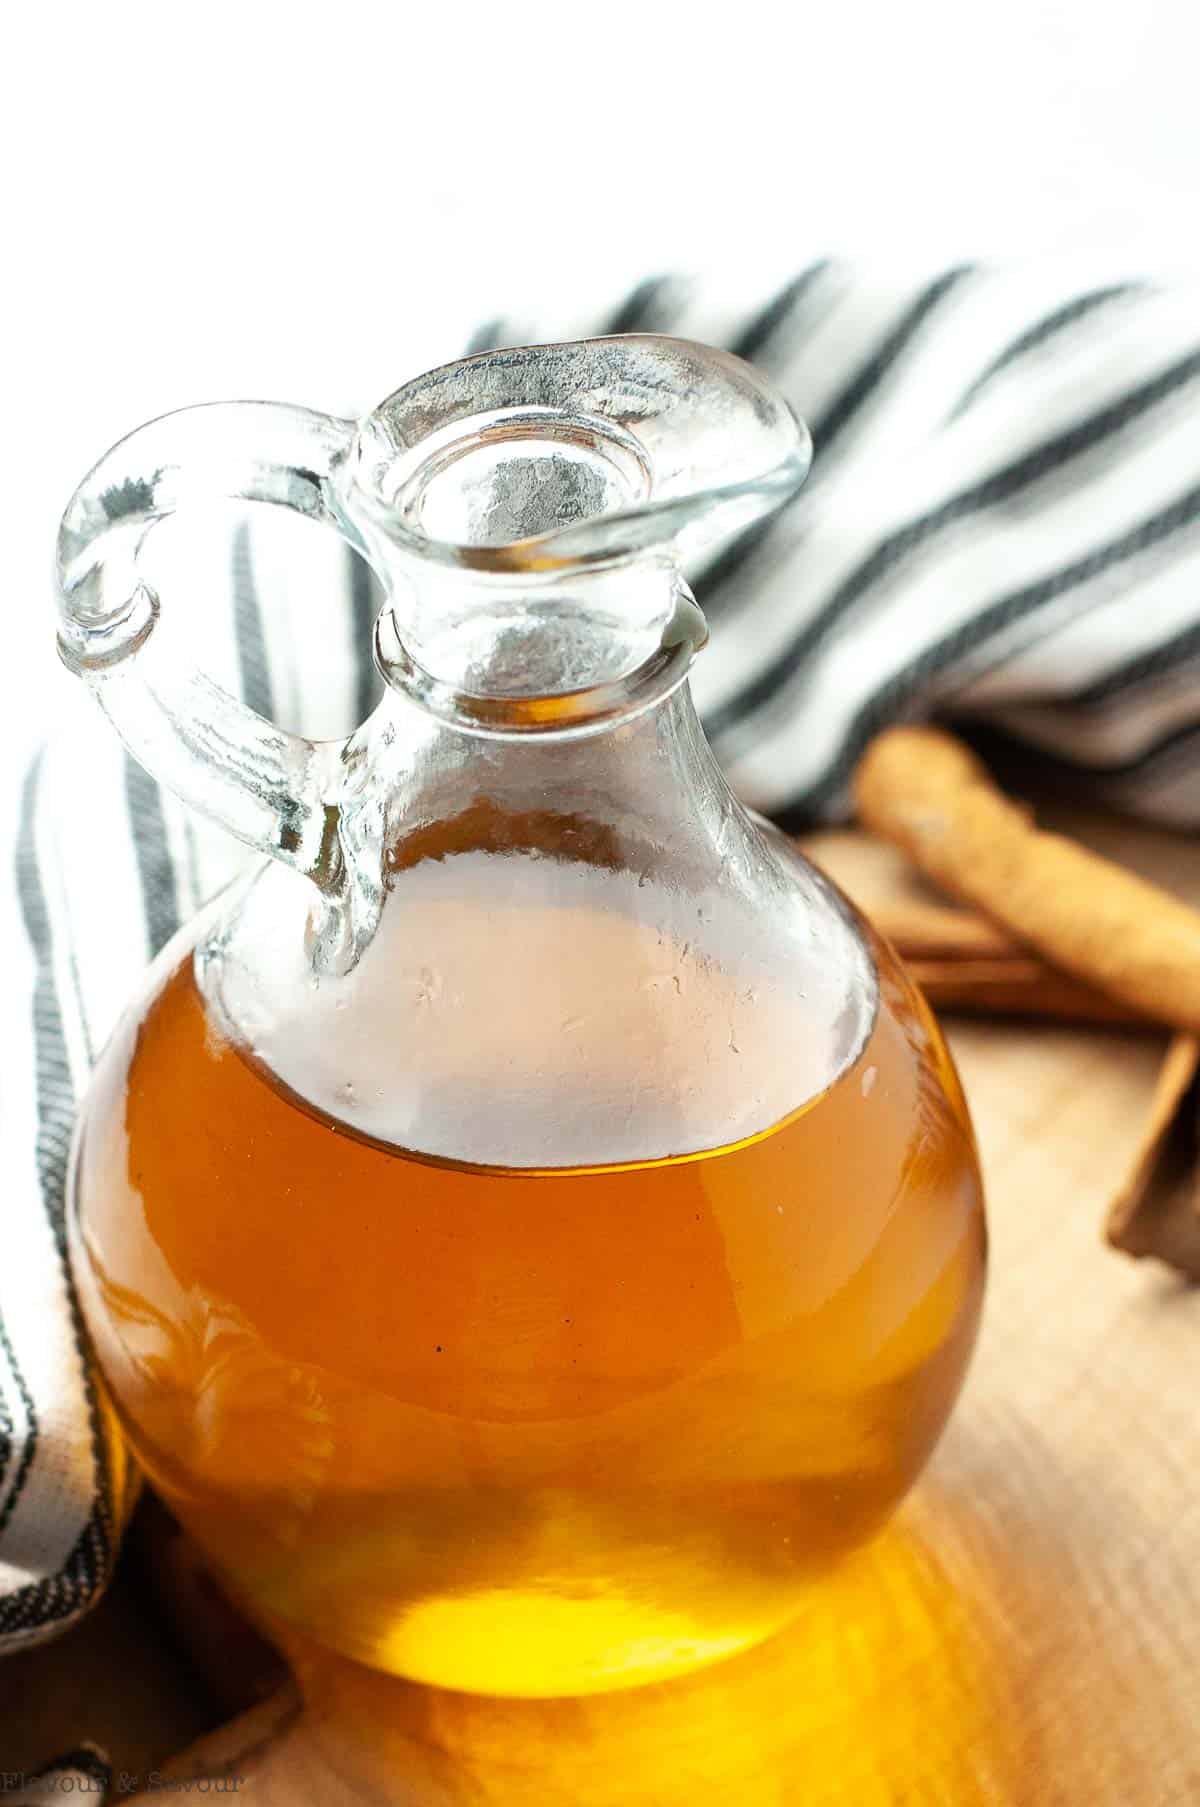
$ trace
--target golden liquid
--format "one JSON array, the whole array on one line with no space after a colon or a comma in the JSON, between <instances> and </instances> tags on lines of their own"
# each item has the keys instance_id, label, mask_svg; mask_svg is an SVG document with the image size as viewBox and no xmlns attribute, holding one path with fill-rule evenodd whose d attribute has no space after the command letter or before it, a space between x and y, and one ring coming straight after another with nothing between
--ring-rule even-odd
<instances>
[{"instance_id":1,"label":"golden liquid","mask_svg":"<svg viewBox=\"0 0 1200 1807\"><path fill-rule=\"evenodd\" d=\"M155 1485L256 1610L374 1667L451 1688L527 1697L578 1694L674 1675L757 1642L802 1609L807 1586L880 1525L924 1463L959 1387L979 1316L984 1238L976 1164L961 1094L936 1028L886 950L878 950L883 997L863 1054L823 1095L763 1137L702 1156L632 1167L526 1173L418 1159L339 1127L274 1084L218 1032L196 987L189 953L105 1051L88 1100L76 1166L75 1263L88 1324L134 1450Z\"/></svg>"}]
</instances>

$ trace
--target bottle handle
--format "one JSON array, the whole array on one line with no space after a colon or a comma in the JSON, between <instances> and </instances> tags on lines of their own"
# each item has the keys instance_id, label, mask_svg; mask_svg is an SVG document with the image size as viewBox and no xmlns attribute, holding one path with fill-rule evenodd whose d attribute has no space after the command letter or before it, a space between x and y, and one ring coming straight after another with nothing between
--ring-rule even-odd
<instances>
[{"instance_id":1,"label":"bottle handle","mask_svg":"<svg viewBox=\"0 0 1200 1807\"><path fill-rule=\"evenodd\" d=\"M312 741L270 723L178 656L156 633L160 600L138 569L139 548L153 525L194 502L221 498L273 503L332 526L354 544L335 499L335 480L354 443L356 423L285 405L240 402L202 405L160 417L120 441L89 473L67 507L57 538L61 658L93 691L130 752L170 791L254 848L299 870L329 893L342 879L336 792L344 743Z\"/></svg>"}]
</instances>

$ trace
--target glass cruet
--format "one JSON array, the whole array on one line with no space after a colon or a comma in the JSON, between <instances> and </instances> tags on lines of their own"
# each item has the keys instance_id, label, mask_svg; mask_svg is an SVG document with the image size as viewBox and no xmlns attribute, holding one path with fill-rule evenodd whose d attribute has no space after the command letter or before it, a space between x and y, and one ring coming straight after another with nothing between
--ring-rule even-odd
<instances>
[{"instance_id":1,"label":"glass cruet","mask_svg":"<svg viewBox=\"0 0 1200 1807\"><path fill-rule=\"evenodd\" d=\"M738 804L708 750L686 683L705 625L681 571L794 495L808 470L809 440L783 399L738 358L677 339L629 336L471 356L406 384L360 424L265 403L203 406L153 421L110 450L70 502L60 534L61 651L150 773L265 857L167 945L98 1063L76 1136L70 1217L73 1270L96 1355L140 1465L256 1619L387 1671L452 1688L528 1697L577 1694L667 1677L750 1645L802 1611L808 1587L885 1519L923 1465L956 1397L975 1333L984 1271L981 1197L969 1118L940 1033L891 953L782 835ZM370 563L384 590L375 643L383 700L346 741L313 742L262 719L192 667L167 634L141 557L156 522L220 495L276 504L332 526Z\"/></svg>"}]
</instances>

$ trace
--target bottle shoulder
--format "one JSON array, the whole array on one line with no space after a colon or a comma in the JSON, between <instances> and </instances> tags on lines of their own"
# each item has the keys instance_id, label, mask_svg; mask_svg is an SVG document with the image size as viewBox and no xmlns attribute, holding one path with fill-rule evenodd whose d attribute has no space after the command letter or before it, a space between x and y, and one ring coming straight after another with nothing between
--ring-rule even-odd
<instances>
[{"instance_id":1,"label":"bottle shoulder","mask_svg":"<svg viewBox=\"0 0 1200 1807\"><path fill-rule=\"evenodd\" d=\"M864 1046L878 1004L874 957L857 919L836 891L789 851L772 853L771 894L765 898L720 875L697 888L658 873L513 848L491 852L476 848L407 863L392 873L372 941L348 973L316 974L305 953L310 900L270 867L246 891L232 922L198 949L205 1002L230 1038L298 1097L364 1134L431 1157L524 1167L589 1165L658 1159L710 1149L761 1133L828 1088Z\"/></svg>"}]
</instances>

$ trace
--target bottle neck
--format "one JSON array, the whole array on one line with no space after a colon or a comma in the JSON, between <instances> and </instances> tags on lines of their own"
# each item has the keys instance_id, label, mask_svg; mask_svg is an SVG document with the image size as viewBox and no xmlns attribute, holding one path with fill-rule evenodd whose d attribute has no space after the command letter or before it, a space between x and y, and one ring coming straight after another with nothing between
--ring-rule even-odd
<instances>
[{"instance_id":1,"label":"bottle neck","mask_svg":"<svg viewBox=\"0 0 1200 1807\"><path fill-rule=\"evenodd\" d=\"M694 655L708 638L704 618L671 562L644 557L558 579L554 573L487 576L406 560L391 575L391 604L380 617L376 639L377 661L389 686L447 725L491 737L590 734L658 704L683 682Z\"/></svg>"},{"instance_id":2,"label":"bottle neck","mask_svg":"<svg viewBox=\"0 0 1200 1807\"><path fill-rule=\"evenodd\" d=\"M586 825L623 866L654 855L678 859L682 844L698 857L708 838L728 835L730 817L749 820L731 794L703 733L686 679L688 648L678 676L656 696L644 696L621 682L560 696L489 699L496 712L488 727L451 720L408 693L388 696L371 731L374 753L363 786L363 798L385 798L382 855L393 865L416 832L428 848L436 825L465 821L504 823L505 844L517 851L522 833L532 834L529 851L575 853L577 838ZM463 830L454 830L456 847L464 848Z\"/></svg>"},{"instance_id":3,"label":"bottle neck","mask_svg":"<svg viewBox=\"0 0 1200 1807\"><path fill-rule=\"evenodd\" d=\"M654 697L623 683L547 700L539 715L531 699L486 699L497 711L492 722L456 720L450 706L429 708L427 696L395 681L372 717L348 744L336 810L341 876L314 912L311 954L315 967L331 973L354 966L373 938L396 875L421 860L468 852L529 854L635 871L649 882L673 883L682 871L695 886L728 881L731 874L756 872L764 857L759 829L732 795L704 737L685 677L691 644L681 645L679 674ZM562 714L564 701L580 713Z\"/></svg>"}]
</instances>

